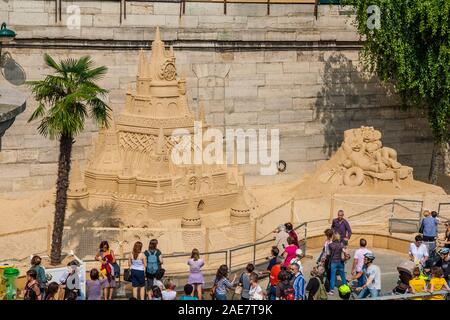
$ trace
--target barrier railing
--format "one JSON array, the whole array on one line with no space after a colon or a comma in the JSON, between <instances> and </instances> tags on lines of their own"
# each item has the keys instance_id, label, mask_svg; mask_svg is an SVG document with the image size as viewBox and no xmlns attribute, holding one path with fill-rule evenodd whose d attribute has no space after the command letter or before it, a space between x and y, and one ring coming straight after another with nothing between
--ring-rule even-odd
<instances>
[{"instance_id":1,"label":"barrier railing","mask_svg":"<svg viewBox=\"0 0 450 320\"><path fill-rule=\"evenodd\" d=\"M411 299L418 298L429 297L437 295L443 295L444 297L449 295L449 292L445 290L441 290L439 291L435 291L431 293L430 292L426 292L413 294L412 293L406 294L395 294L376 297L372 298L358 299L359 300L396 300Z\"/></svg>"}]
</instances>

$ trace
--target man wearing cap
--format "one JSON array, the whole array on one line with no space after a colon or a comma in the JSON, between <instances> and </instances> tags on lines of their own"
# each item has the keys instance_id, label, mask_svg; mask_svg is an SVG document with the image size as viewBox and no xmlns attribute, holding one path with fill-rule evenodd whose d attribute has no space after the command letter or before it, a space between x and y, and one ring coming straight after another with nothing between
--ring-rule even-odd
<instances>
[{"instance_id":1,"label":"man wearing cap","mask_svg":"<svg viewBox=\"0 0 450 320\"><path fill-rule=\"evenodd\" d=\"M303 253L302 249L297 249L296 252L296 257L291 260L290 264L296 264L299 266L299 270L302 274L303 272L303 267L301 261L301 260L303 257Z\"/></svg>"},{"instance_id":2,"label":"man wearing cap","mask_svg":"<svg viewBox=\"0 0 450 320\"><path fill-rule=\"evenodd\" d=\"M340 235L341 243L345 240L349 240L352 234L352 231L348 222L344 217L344 211L339 209L338 213L338 217L334 219L333 219L331 227L332 230Z\"/></svg>"}]
</instances>

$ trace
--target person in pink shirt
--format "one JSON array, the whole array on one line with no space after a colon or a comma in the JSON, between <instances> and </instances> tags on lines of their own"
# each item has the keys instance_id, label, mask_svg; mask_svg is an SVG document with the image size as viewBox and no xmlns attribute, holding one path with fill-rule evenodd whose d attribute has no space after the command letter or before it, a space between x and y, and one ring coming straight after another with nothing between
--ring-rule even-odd
<instances>
[{"instance_id":1,"label":"person in pink shirt","mask_svg":"<svg viewBox=\"0 0 450 320\"><path fill-rule=\"evenodd\" d=\"M283 253L284 263L283 261L283 266L287 267L289 266L292 259L296 257L296 252L299 246L295 245L295 240L291 237L289 236L287 239L288 245Z\"/></svg>"}]
</instances>

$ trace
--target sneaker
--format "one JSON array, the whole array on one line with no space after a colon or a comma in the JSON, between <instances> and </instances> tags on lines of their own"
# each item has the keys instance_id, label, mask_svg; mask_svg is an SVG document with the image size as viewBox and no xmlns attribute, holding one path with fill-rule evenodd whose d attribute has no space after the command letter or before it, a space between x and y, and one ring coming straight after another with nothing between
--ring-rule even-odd
<instances>
[{"instance_id":1,"label":"sneaker","mask_svg":"<svg viewBox=\"0 0 450 320\"><path fill-rule=\"evenodd\" d=\"M333 296L334 295L334 291L331 291L327 292L328 295Z\"/></svg>"}]
</instances>

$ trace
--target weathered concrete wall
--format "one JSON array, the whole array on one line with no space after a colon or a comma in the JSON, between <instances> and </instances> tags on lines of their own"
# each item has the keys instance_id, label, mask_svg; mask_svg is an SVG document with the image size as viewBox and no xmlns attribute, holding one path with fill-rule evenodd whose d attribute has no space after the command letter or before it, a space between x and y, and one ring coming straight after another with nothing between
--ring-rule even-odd
<instances>
[{"instance_id":1,"label":"weathered concrete wall","mask_svg":"<svg viewBox=\"0 0 450 320\"><path fill-rule=\"evenodd\" d=\"M432 144L425 118L411 112L406 113L398 109L398 99L387 94L375 79L365 79L359 70L358 49L354 41L358 39L344 15L333 6L321 6L319 20L314 20L311 5L273 5L267 17L265 5L228 5L228 15L223 15L223 4L187 4L186 15L179 19L179 4L161 3L129 3L127 19L119 25L119 4L99 1L79 2L82 22L80 30L70 30L65 26L66 15L61 22L55 23L53 1L28 1L11 0L0 2L0 20L6 21L18 34L18 40L6 49L25 73L27 80L42 79L48 71L43 64L42 53L47 52L57 59L91 55L96 62L107 66L110 72L100 84L110 90L109 101L116 114L123 106L127 84L136 80L138 46L148 48L148 42L153 38L155 25L161 26L163 40L172 40L175 48L178 75L186 77L190 106L196 112L200 101L204 106L208 123L219 128L279 128L281 137L280 158L287 162L287 171L279 179L294 179L328 158L341 142L344 130L362 125L372 125L383 132L383 143L398 150L401 163L414 167L416 177L423 178L427 174ZM30 97L26 112L19 117L3 138L3 149L0 153L0 192L21 191L53 187L56 177L58 144L37 135L35 124L28 124L27 120L34 109L35 103ZM84 161L92 148L92 137L97 129L89 122L86 131L76 139L74 158ZM260 182L257 168L246 166L250 182ZM250 41L251 49L245 47L239 40ZM0 85L9 85L4 79L0 79ZM191 46L196 41L202 45Z\"/></svg>"}]
</instances>

